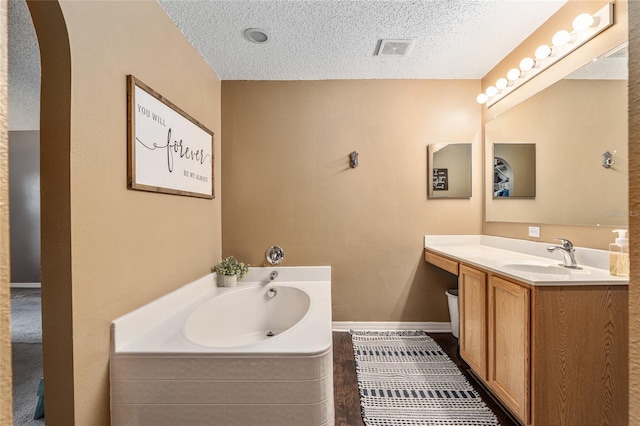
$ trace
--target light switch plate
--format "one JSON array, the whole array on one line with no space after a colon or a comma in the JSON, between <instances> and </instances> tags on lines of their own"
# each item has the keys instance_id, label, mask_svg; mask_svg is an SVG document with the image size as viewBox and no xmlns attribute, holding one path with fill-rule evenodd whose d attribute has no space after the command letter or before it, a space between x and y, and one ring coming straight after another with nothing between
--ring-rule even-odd
<instances>
[{"instance_id":1,"label":"light switch plate","mask_svg":"<svg viewBox=\"0 0 640 426\"><path fill-rule=\"evenodd\" d=\"M528 233L529 237L535 237L539 238L540 236L540 227L538 226L529 226L529 230Z\"/></svg>"}]
</instances>

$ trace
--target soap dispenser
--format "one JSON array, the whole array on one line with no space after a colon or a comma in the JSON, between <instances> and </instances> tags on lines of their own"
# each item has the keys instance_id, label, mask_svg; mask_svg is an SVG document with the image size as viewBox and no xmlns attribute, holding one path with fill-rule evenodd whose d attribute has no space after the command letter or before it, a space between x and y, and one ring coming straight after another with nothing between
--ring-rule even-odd
<instances>
[{"instance_id":1,"label":"soap dispenser","mask_svg":"<svg viewBox=\"0 0 640 426\"><path fill-rule=\"evenodd\" d=\"M618 238L615 238L615 242L609 245L610 257L610 274L614 276L628 277L630 272L629 245L629 241L626 237L627 230L621 229L619 230L614 230L613 232L618 234Z\"/></svg>"}]
</instances>

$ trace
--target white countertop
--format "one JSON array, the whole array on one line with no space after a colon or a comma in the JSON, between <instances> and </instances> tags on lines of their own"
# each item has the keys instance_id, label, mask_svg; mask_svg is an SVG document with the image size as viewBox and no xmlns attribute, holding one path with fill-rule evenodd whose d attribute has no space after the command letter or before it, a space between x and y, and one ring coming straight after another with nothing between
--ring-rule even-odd
<instances>
[{"instance_id":1,"label":"white countertop","mask_svg":"<svg viewBox=\"0 0 640 426\"><path fill-rule=\"evenodd\" d=\"M482 235L425 235L425 248L463 263L505 276L535 286L600 285L628 285L628 277L619 277L611 276L608 269L609 251L575 247L575 255L577 263L582 269L576 270L559 266L563 261L562 254L557 252L550 253L545 249L552 244Z\"/></svg>"}]
</instances>

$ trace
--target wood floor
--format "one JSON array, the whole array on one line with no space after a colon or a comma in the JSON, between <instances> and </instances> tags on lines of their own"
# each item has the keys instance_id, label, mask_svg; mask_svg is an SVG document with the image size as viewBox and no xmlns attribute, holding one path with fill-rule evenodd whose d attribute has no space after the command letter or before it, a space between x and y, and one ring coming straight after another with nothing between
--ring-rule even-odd
<instances>
[{"instance_id":1,"label":"wood floor","mask_svg":"<svg viewBox=\"0 0 640 426\"><path fill-rule=\"evenodd\" d=\"M334 379L335 421L335 426L364 426L361 416L359 394L351 336L344 332L333 332ZM494 413L502 426L514 426L518 425L492 398L485 390L480 387L467 371L468 367L459 355L457 339L449 333L428 333L456 364L487 405Z\"/></svg>"}]
</instances>

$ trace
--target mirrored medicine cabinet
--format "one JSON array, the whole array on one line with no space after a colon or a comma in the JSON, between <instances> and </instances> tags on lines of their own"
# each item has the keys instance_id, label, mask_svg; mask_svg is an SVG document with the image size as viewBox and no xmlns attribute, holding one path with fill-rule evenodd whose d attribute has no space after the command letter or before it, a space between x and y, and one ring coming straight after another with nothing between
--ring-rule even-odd
<instances>
[{"instance_id":1,"label":"mirrored medicine cabinet","mask_svg":"<svg viewBox=\"0 0 640 426\"><path fill-rule=\"evenodd\" d=\"M470 143L444 143L440 144L428 144L428 190L427 192L428 198L442 198L455 199L470 198L472 194L472 147Z\"/></svg>"},{"instance_id":2,"label":"mirrored medicine cabinet","mask_svg":"<svg viewBox=\"0 0 640 426\"><path fill-rule=\"evenodd\" d=\"M487 222L520 222L552 224L628 226L628 198L627 48L623 45L612 52L590 63L510 109L485 125L485 213ZM521 150L523 145L529 145L527 156L533 159L533 175L527 185L530 194L524 195L517 193L519 181L516 165L512 164L503 150L517 148ZM508 197L500 195L500 186L509 182ZM611 155L608 167L605 160L607 152ZM496 181L495 173L506 173Z\"/></svg>"}]
</instances>

